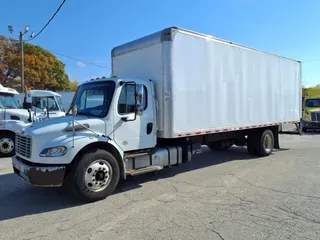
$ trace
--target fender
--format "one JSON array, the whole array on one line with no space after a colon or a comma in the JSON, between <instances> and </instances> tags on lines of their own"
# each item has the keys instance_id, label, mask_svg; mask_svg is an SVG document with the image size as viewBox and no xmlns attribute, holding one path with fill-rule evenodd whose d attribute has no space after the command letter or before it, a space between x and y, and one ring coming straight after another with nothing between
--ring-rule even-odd
<instances>
[{"instance_id":1,"label":"fender","mask_svg":"<svg viewBox=\"0 0 320 240\"><path fill-rule=\"evenodd\" d=\"M123 153L117 145L111 140L107 137L99 137L91 133L83 132L84 133L79 133L75 136L73 141L72 133L68 133L67 135L63 135L51 140L50 142L46 142L47 137L44 134L41 138L39 137L33 139L33 145L38 147L33 149L31 162L35 163L48 164L60 164L67 165L71 163L81 151L83 151L94 144L103 146L107 143L115 149L120 158L123 158ZM39 156L42 150L48 148L56 147L59 146L63 146L67 148L67 152L64 156L56 157L43 157Z\"/></svg>"},{"instance_id":2,"label":"fender","mask_svg":"<svg viewBox=\"0 0 320 240\"><path fill-rule=\"evenodd\" d=\"M89 150L95 148L103 149L109 152L115 157L118 162L120 169L121 173L121 177L126 180L126 165L123 158L124 154L121 148L111 139L107 137L105 137L99 136L96 141L90 143L84 146L77 152L72 161L70 164L72 166L78 161L79 161L81 156Z\"/></svg>"},{"instance_id":3,"label":"fender","mask_svg":"<svg viewBox=\"0 0 320 240\"><path fill-rule=\"evenodd\" d=\"M4 121L0 121L0 127L2 124L2 130L5 130L10 131L15 133L15 132L19 131L24 128L31 125L31 123L26 123L22 121L10 120L6 120Z\"/></svg>"},{"instance_id":4,"label":"fender","mask_svg":"<svg viewBox=\"0 0 320 240\"><path fill-rule=\"evenodd\" d=\"M122 150L113 140L106 136L97 136L90 133L84 133L74 136L74 145L72 135L71 133L67 135L61 136L51 141L49 144L41 144L41 142L44 142L44 139L40 139L37 143L34 139L34 144L38 144L38 149L33 152L33 157L29 160L34 163L49 164L55 164L70 165L69 170L80 159L81 155L93 148L97 148L104 149L109 152L115 157L119 164L121 171L121 176L125 178L126 172L124 158L123 160L124 153ZM63 156L57 157L40 157L39 155L42 150L46 148L56 147L59 146L64 146L68 149L67 153Z\"/></svg>"}]
</instances>

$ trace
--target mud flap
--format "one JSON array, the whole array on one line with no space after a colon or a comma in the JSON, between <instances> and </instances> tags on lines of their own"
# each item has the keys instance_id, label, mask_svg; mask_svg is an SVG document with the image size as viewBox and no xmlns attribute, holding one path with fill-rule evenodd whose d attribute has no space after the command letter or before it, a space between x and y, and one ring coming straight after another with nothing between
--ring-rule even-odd
<instances>
[{"instance_id":1,"label":"mud flap","mask_svg":"<svg viewBox=\"0 0 320 240\"><path fill-rule=\"evenodd\" d=\"M299 121L299 123L295 123L297 130L298 131L300 136L302 135L302 131L301 124Z\"/></svg>"},{"instance_id":2,"label":"mud flap","mask_svg":"<svg viewBox=\"0 0 320 240\"><path fill-rule=\"evenodd\" d=\"M274 148L276 149L280 149L279 138L279 134L278 129L274 129L273 131L274 139Z\"/></svg>"}]
</instances>

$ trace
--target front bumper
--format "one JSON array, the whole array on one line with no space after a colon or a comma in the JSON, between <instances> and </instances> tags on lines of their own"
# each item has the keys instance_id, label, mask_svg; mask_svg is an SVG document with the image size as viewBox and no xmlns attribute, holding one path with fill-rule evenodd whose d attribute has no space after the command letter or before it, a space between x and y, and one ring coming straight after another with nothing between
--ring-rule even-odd
<instances>
[{"instance_id":1,"label":"front bumper","mask_svg":"<svg viewBox=\"0 0 320 240\"><path fill-rule=\"evenodd\" d=\"M320 129L320 122L315 122L309 121L311 122L307 121L303 121L303 123L302 127L308 129Z\"/></svg>"},{"instance_id":2,"label":"front bumper","mask_svg":"<svg viewBox=\"0 0 320 240\"><path fill-rule=\"evenodd\" d=\"M23 160L19 157L15 156L12 159L12 163L14 172L32 185L42 187L57 187L62 186L65 177L66 167L64 166L46 166L34 165Z\"/></svg>"}]
</instances>

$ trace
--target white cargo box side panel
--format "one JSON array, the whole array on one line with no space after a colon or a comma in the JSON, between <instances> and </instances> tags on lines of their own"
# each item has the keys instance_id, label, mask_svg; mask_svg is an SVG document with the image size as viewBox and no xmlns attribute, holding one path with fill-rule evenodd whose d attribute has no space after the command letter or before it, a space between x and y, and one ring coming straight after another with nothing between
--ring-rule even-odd
<instances>
[{"instance_id":1,"label":"white cargo box side panel","mask_svg":"<svg viewBox=\"0 0 320 240\"><path fill-rule=\"evenodd\" d=\"M266 124L294 121L299 121L301 113L300 105L301 99L301 66L299 62L228 43L209 37L202 36L182 30L178 30L173 38L172 47L173 54L172 89L173 107L172 111L173 135L178 136L199 132L203 133L209 130L235 129L241 127L256 126Z\"/></svg>"}]
</instances>

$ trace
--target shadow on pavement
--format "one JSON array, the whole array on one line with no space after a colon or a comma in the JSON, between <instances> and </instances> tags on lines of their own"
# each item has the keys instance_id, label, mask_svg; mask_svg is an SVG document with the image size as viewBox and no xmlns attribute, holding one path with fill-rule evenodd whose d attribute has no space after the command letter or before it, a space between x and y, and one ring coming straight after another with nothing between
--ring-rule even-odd
<instances>
[{"instance_id":1,"label":"shadow on pavement","mask_svg":"<svg viewBox=\"0 0 320 240\"><path fill-rule=\"evenodd\" d=\"M0 221L11 219L28 215L49 212L57 210L66 209L84 204L73 197L73 196L63 189L55 188L39 188L31 186L22 179L11 172L10 174L0 175ZM194 156L193 161L188 163L179 165L179 167L173 166L171 168L167 168L161 171L128 178L126 181L120 183L114 194L120 194L124 192L140 188L142 183L150 181L154 181L165 178L171 178L178 174L229 162L232 161L257 159L257 158L248 154L246 148L233 147L229 151L223 152L213 152L204 147L201 154Z\"/></svg>"},{"instance_id":2,"label":"shadow on pavement","mask_svg":"<svg viewBox=\"0 0 320 240\"><path fill-rule=\"evenodd\" d=\"M233 161L246 160L257 160L258 157L248 154L246 148L238 147L233 147L227 151L218 151L214 152L205 147L202 149L202 153L194 156L192 161L188 163L184 163L177 166L173 166L170 168L166 168L161 171L140 175L133 177L128 177L126 181L121 182L117 189L115 193L116 194L132 190L138 188L142 187L141 184L152 181L156 181L160 179L165 179L173 177L177 175L196 170L208 167ZM290 150L286 148L282 148L274 151L275 153L279 151L285 151Z\"/></svg>"},{"instance_id":3,"label":"shadow on pavement","mask_svg":"<svg viewBox=\"0 0 320 240\"><path fill-rule=\"evenodd\" d=\"M81 204L80 202L73 198L68 194L59 189L51 188L40 188L34 187L24 182L24 180L12 173L8 174L0 175L0 221L11 219L23 216L47 212L73 207Z\"/></svg>"}]
</instances>

